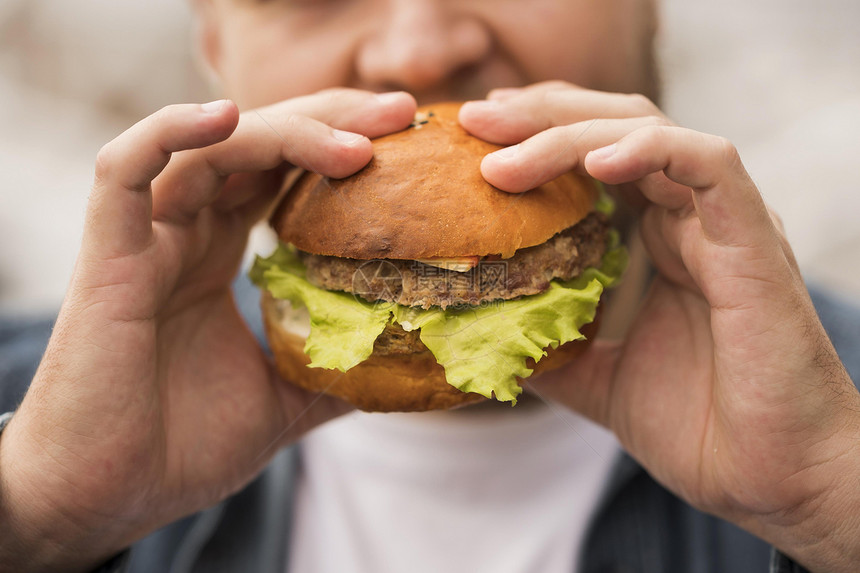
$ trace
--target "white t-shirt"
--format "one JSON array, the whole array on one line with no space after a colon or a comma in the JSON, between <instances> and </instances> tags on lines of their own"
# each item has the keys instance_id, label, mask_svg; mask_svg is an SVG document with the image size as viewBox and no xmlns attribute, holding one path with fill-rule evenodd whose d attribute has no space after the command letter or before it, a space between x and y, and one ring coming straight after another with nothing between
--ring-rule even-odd
<instances>
[{"instance_id":1,"label":"white t-shirt","mask_svg":"<svg viewBox=\"0 0 860 573\"><path fill-rule=\"evenodd\" d=\"M287 570L291 573L515 572L570 573L575 570L585 529L620 447L611 433L560 407L534 402L523 406L413 414L371 414L356 412L318 428L304 439Z\"/></svg>"}]
</instances>

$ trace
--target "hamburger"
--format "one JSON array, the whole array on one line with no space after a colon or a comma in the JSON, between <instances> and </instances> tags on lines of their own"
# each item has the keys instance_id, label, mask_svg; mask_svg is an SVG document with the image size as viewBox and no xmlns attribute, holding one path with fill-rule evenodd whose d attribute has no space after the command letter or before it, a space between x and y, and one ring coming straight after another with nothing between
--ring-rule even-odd
<instances>
[{"instance_id":1,"label":"hamburger","mask_svg":"<svg viewBox=\"0 0 860 573\"><path fill-rule=\"evenodd\" d=\"M421 107L409 129L373 140L374 158L355 175L337 181L306 171L293 182L269 220L281 243L268 258L257 257L250 276L261 289L264 326L280 376L304 388L337 396L366 411L419 411L450 408L490 398L515 404L522 380L537 372L558 367L579 355L595 332L598 305L603 289L616 283L627 258L608 222L610 203L597 182L569 173L523 194L507 194L486 182L479 171L482 158L500 147L470 136L457 122L459 103L444 103Z\"/></svg>"}]
</instances>

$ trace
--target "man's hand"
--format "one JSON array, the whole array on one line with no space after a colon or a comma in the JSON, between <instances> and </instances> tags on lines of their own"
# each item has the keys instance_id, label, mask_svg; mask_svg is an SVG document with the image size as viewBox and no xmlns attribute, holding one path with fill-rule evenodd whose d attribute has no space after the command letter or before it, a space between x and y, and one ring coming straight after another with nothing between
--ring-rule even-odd
<instances>
[{"instance_id":1,"label":"man's hand","mask_svg":"<svg viewBox=\"0 0 860 573\"><path fill-rule=\"evenodd\" d=\"M30 389L0 442L0 570L28 571L61 565L64 571L91 567L159 526L221 500L250 481L278 449L316 425L346 410L341 402L309 394L280 380L238 313L229 288L239 266L249 229L266 211L279 190L287 166L297 166L340 178L361 169L373 155L369 138L407 127L414 117L415 99L404 93L379 96L355 90L332 90L240 114L232 102L169 106L138 123L107 146L99 154L80 255L48 349Z\"/></svg>"},{"instance_id":2,"label":"man's hand","mask_svg":"<svg viewBox=\"0 0 860 573\"><path fill-rule=\"evenodd\" d=\"M813 309L792 253L775 217L769 212L731 144L722 139L674 126L651 102L639 96L600 93L556 82L491 93L488 101L465 104L459 119L471 133L493 142L517 146L486 156L481 168L488 182L511 192L525 191L572 169L620 187L620 194L642 208L641 235L658 273L624 341L616 343L597 341L582 359L566 369L546 375L532 386L614 430L623 445L654 477L695 506L735 522L786 551L815 571L855 571L860 557L860 397L841 364Z\"/></svg>"}]
</instances>

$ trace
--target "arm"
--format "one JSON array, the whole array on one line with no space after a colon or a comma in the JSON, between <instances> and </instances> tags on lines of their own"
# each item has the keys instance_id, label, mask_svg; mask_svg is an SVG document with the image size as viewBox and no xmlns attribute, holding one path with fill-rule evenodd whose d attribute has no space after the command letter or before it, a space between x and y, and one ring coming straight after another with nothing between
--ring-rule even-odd
<instances>
[{"instance_id":1,"label":"arm","mask_svg":"<svg viewBox=\"0 0 860 573\"><path fill-rule=\"evenodd\" d=\"M231 102L167 107L134 126L100 151L80 252L70 286L43 359L26 396L0 440L0 571L87 570L155 529L223 499L250 481L280 447L346 409L340 402L316 397L281 381L239 315L230 290L251 225L264 214L278 192L286 166L295 165L338 178L362 168L373 154L369 138L405 127L414 117L415 101L405 93L385 100L357 90L333 90L241 114Z\"/></svg>"},{"instance_id":2,"label":"arm","mask_svg":"<svg viewBox=\"0 0 860 573\"><path fill-rule=\"evenodd\" d=\"M641 235L658 273L623 342L598 341L576 365L545 377L533 386L612 429L627 450L663 484L696 507L732 521L763 538L814 571L853 571L860 560L860 449L860 396L839 360L818 319L778 220L770 213L732 145L725 140L675 126L643 97L596 92L561 83L546 83L515 92L491 94L491 102L464 105L460 121L476 135L503 144L520 144L511 150L486 157L481 170L492 184L519 193L573 168L619 188L619 194L641 209Z\"/></svg>"}]
</instances>

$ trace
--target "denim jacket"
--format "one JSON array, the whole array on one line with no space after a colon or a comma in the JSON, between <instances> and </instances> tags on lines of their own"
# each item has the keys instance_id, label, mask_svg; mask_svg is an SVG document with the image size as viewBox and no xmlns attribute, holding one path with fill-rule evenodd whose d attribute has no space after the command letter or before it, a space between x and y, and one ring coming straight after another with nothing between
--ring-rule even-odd
<instances>
[{"instance_id":1,"label":"denim jacket","mask_svg":"<svg viewBox=\"0 0 860 573\"><path fill-rule=\"evenodd\" d=\"M727 522L697 511L658 484L631 457L621 454L618 459L591 522L583 548L580 573L802 573L806 570L752 535ZM286 566L293 497L302 448L299 444L279 452L259 477L240 492L211 508L171 524L149 535L96 570L100 573L168 572L173 573L217 573L240 572L283 573ZM51 320L28 321L0 319L0 412L13 410L32 378L50 332ZM813 298L821 318L853 380L860 380L860 310L834 297L813 291ZM256 295L248 292L248 284L237 282L237 297L250 324L260 333ZM0 431L8 417L0 420Z\"/></svg>"}]
</instances>

